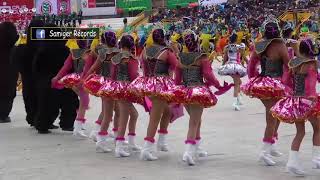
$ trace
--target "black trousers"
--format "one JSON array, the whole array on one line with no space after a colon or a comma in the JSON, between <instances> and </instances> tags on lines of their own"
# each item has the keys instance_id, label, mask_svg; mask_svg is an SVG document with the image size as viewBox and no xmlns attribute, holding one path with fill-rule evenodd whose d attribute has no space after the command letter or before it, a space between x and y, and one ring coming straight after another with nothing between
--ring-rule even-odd
<instances>
[{"instance_id":1,"label":"black trousers","mask_svg":"<svg viewBox=\"0 0 320 180\"><path fill-rule=\"evenodd\" d=\"M23 85L22 89L24 102L25 106L26 114L26 120L28 124L33 125L35 120L37 110L38 106L37 97L37 93L35 85L35 81L31 74L32 73L29 73L21 72L22 85Z\"/></svg>"},{"instance_id":2,"label":"black trousers","mask_svg":"<svg viewBox=\"0 0 320 180\"><path fill-rule=\"evenodd\" d=\"M59 122L61 128L72 128L75 119L77 114L76 112L79 105L79 101L77 95L72 91L68 89L58 90L50 88L50 83L46 80L41 80L37 82L38 108L36 116L36 121L35 125L36 129L41 130L48 130L51 124L53 124L59 115L60 113L60 124Z\"/></svg>"}]
</instances>

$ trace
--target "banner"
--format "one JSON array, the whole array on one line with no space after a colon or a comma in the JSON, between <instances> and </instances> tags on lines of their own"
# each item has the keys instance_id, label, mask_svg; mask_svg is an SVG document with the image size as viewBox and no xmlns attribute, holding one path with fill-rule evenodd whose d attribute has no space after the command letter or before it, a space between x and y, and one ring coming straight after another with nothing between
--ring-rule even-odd
<instances>
[{"instance_id":1,"label":"banner","mask_svg":"<svg viewBox=\"0 0 320 180\"><path fill-rule=\"evenodd\" d=\"M218 4L225 3L228 1L226 0L199 0L199 5L202 6L210 6Z\"/></svg>"},{"instance_id":2,"label":"banner","mask_svg":"<svg viewBox=\"0 0 320 180\"><path fill-rule=\"evenodd\" d=\"M44 14L57 14L58 12L57 4L57 0L36 0L36 3L37 13Z\"/></svg>"},{"instance_id":3,"label":"banner","mask_svg":"<svg viewBox=\"0 0 320 180\"><path fill-rule=\"evenodd\" d=\"M6 9L8 13L9 10L13 10L15 14L19 12L19 9L26 8L30 9L29 10L33 8L34 6L33 0L0 0L0 10L2 9Z\"/></svg>"},{"instance_id":4,"label":"banner","mask_svg":"<svg viewBox=\"0 0 320 180\"><path fill-rule=\"evenodd\" d=\"M70 0L58 0L58 6L57 6L59 13L70 14L71 12Z\"/></svg>"},{"instance_id":5,"label":"banner","mask_svg":"<svg viewBox=\"0 0 320 180\"><path fill-rule=\"evenodd\" d=\"M96 7L115 7L116 5L116 4L115 0L95 0L96 2Z\"/></svg>"},{"instance_id":6,"label":"banner","mask_svg":"<svg viewBox=\"0 0 320 180\"><path fill-rule=\"evenodd\" d=\"M96 0L88 0L88 8L95 8L96 6Z\"/></svg>"}]
</instances>

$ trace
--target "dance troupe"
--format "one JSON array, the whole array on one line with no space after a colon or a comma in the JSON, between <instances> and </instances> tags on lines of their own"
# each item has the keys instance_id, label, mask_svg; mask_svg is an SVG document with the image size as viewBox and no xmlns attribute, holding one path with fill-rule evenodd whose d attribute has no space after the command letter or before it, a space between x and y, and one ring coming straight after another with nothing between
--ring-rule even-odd
<instances>
[{"instance_id":1,"label":"dance troupe","mask_svg":"<svg viewBox=\"0 0 320 180\"><path fill-rule=\"evenodd\" d=\"M128 157L133 151L140 151L140 159L150 161L157 160L156 150L169 151L167 139L169 123L182 116L183 105L189 116L189 128L186 135L186 149L182 158L188 165L194 165L197 157L207 157L207 152L201 148L201 128L203 109L215 106L218 101L217 97L223 94L233 87L235 101L233 105L235 110L240 110L240 91L251 97L260 99L266 110L266 126L263 141L263 147L260 154L260 160L268 166L274 166L277 162L273 159L282 155L276 148L276 143L278 139L278 129L280 122L296 124L296 135L292 143L287 166L288 172L301 177L305 174L299 160L299 149L305 134L305 124L308 120L312 124L314 132L313 139L313 153L312 162L314 168L320 169L320 122L318 117L320 110L320 102L316 93L317 73L317 61L315 57L319 51L312 37L304 37L297 41L290 38L290 30L284 37L276 19L268 18L263 25L263 39L255 43L252 49L249 63L246 69L242 63L244 44L236 44L237 34L232 34L229 39L229 43L224 49L223 63L217 74L232 77L233 83L220 83L213 74L212 63L209 59L207 54L201 52L198 37L192 30L186 30L183 34L183 42L169 45L166 41L165 32L160 26L156 26L151 33L153 44L145 47L139 57L135 57L135 45L134 38L130 35L125 34L118 40L115 33L111 31L104 32L100 38L100 44L90 51L90 42L86 40L77 40L77 48L71 49L70 54L61 70L52 80L52 86L56 88L67 87L72 89L79 95L80 103L74 127L73 135L82 138L87 138L84 128L86 121L86 112L89 107L89 94L100 97L102 102L101 112L90 135L96 142L96 152L110 152L114 149L115 157ZM136 127L138 116L134 103L142 105L149 114L149 122L142 149L135 143ZM249 75L249 81L245 84L241 84L241 78ZM180 51L179 45L186 47L187 51ZM214 86L217 90L213 92L210 86ZM156 142L155 138L157 131L159 136ZM284 35L289 29L283 29ZM144 74L139 74L140 67ZM109 128L113 121L113 129Z\"/></svg>"}]
</instances>

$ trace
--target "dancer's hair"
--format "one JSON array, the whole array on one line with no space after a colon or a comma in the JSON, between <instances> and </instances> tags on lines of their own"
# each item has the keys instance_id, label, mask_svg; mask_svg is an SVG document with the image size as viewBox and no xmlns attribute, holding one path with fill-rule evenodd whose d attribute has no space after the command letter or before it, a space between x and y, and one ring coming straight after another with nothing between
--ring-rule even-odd
<instances>
[{"instance_id":1,"label":"dancer's hair","mask_svg":"<svg viewBox=\"0 0 320 180\"><path fill-rule=\"evenodd\" d=\"M104 44L108 45L110 47L115 47L117 42L116 34L114 32L110 31L108 31L104 32L101 36L101 42Z\"/></svg>"},{"instance_id":2,"label":"dancer's hair","mask_svg":"<svg viewBox=\"0 0 320 180\"><path fill-rule=\"evenodd\" d=\"M120 39L119 46L120 48L124 48L124 47L129 49L130 50L134 50L135 45L134 40L134 38L130 35L124 35L123 37L122 35L121 41Z\"/></svg>"},{"instance_id":3,"label":"dancer's hair","mask_svg":"<svg viewBox=\"0 0 320 180\"><path fill-rule=\"evenodd\" d=\"M301 40L299 47L299 53L304 56L309 57L314 57L318 55L319 53L319 48L315 44L312 39L309 38Z\"/></svg>"},{"instance_id":4,"label":"dancer's hair","mask_svg":"<svg viewBox=\"0 0 320 180\"><path fill-rule=\"evenodd\" d=\"M165 33L163 29L155 29L152 33L152 38L155 43L159 45L165 46L166 45L165 40Z\"/></svg>"},{"instance_id":5,"label":"dancer's hair","mask_svg":"<svg viewBox=\"0 0 320 180\"><path fill-rule=\"evenodd\" d=\"M237 34L233 33L229 38L229 42L232 43L236 43L236 42L238 38Z\"/></svg>"},{"instance_id":6,"label":"dancer's hair","mask_svg":"<svg viewBox=\"0 0 320 180\"><path fill-rule=\"evenodd\" d=\"M269 22L265 24L264 29L264 35L266 39L282 38L281 37L281 31L277 22Z\"/></svg>"},{"instance_id":7,"label":"dancer's hair","mask_svg":"<svg viewBox=\"0 0 320 180\"><path fill-rule=\"evenodd\" d=\"M184 36L184 42L189 52L195 52L199 50L198 43L198 39L195 33L190 33Z\"/></svg>"}]
</instances>

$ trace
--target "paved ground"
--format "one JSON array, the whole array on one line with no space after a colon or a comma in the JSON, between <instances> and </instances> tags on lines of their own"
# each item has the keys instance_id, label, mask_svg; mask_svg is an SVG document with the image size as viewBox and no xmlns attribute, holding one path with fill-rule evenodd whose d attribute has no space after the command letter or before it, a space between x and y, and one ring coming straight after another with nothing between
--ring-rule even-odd
<instances>
[{"instance_id":1,"label":"paved ground","mask_svg":"<svg viewBox=\"0 0 320 180\"><path fill-rule=\"evenodd\" d=\"M239 112L235 112L230 108L233 100L231 90L229 93L220 97L218 106L205 110L202 136L205 141L203 146L209 151L210 157L199 160L197 166L191 167L187 166L180 160L185 147L183 143L187 129L187 117L182 118L170 126L170 135L169 140L171 149L171 153L159 153L160 160L153 162L143 162L138 159L138 153L128 158L120 159L114 158L113 153L105 154L96 153L93 142L89 140L76 140L69 133L65 133L58 130L49 135L38 135L35 130L27 126L24 120L25 115L21 96L17 96L12 114L13 124L0 124L0 180L86 180L90 179L119 180L194 180L232 180L236 179L251 180L268 180L272 179L287 180L294 179L284 171L288 153L289 145L294 134L294 126L283 124L280 130L279 148L286 154L277 160L278 164L274 167L266 167L257 163L257 155L260 149L262 133L265 125L264 120L264 109L259 101L244 97L245 107ZM303 164L309 175L303 179L316 180L320 179L320 170L311 170L311 139L312 131L308 124L307 135L301 151ZM142 145L148 121L148 116L141 107L138 107L140 114L138 126L138 143ZM88 130L92 128L93 122L98 116L100 104L98 99L92 98L91 107L88 117L91 121L87 128Z\"/></svg>"}]
</instances>

